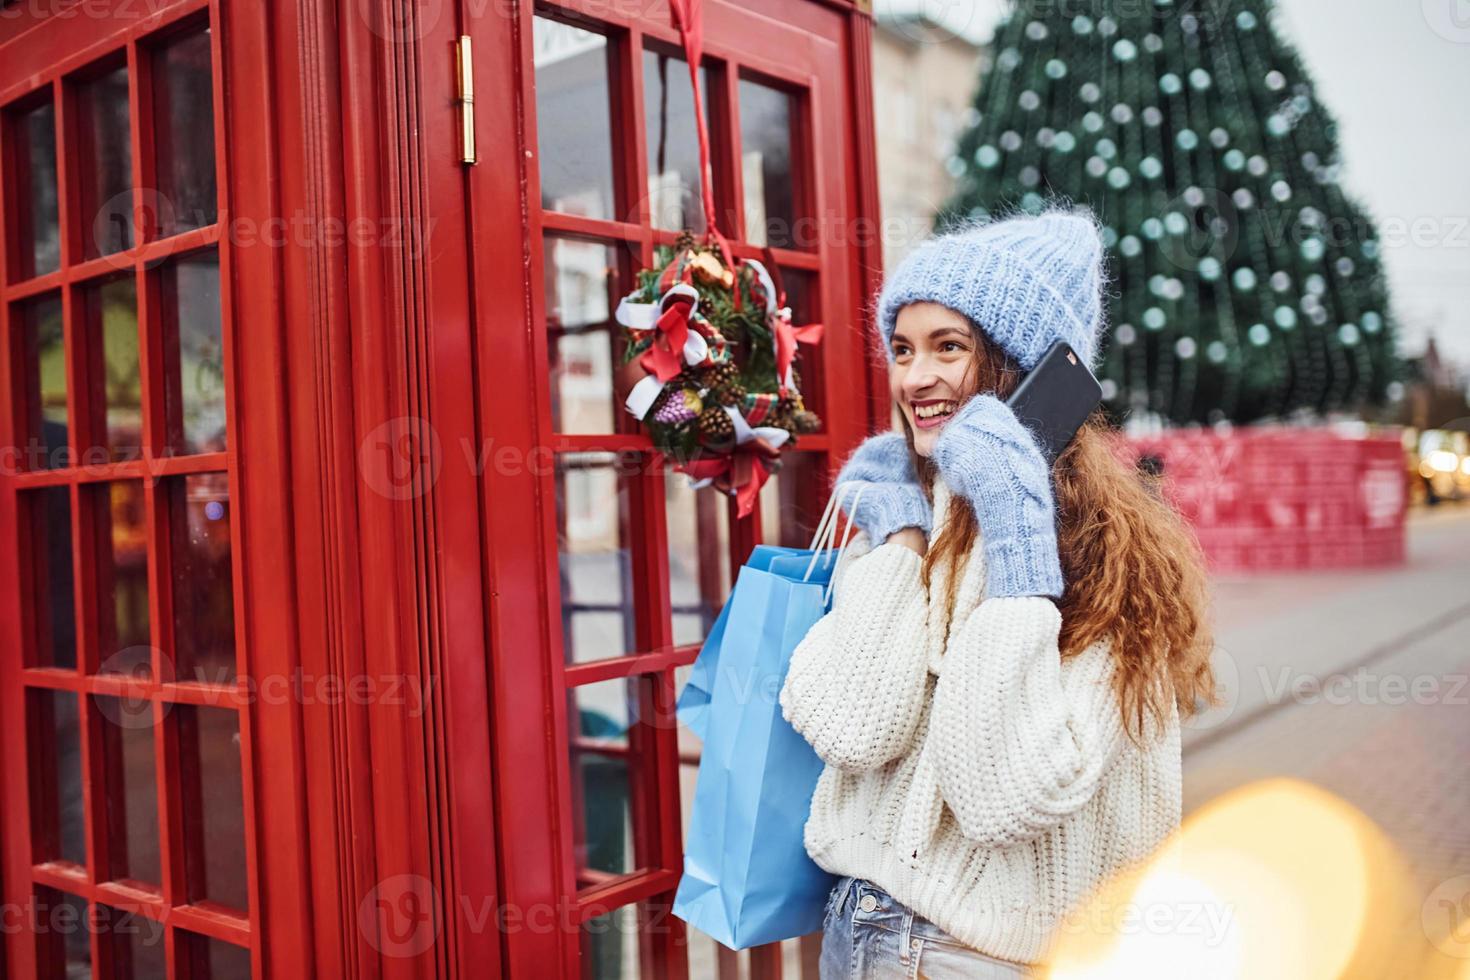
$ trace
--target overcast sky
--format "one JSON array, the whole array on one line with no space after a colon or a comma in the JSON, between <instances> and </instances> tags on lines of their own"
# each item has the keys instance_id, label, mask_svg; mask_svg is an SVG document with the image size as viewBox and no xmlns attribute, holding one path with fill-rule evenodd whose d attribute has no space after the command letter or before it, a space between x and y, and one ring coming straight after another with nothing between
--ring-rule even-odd
<instances>
[{"instance_id":1,"label":"overcast sky","mask_svg":"<svg viewBox=\"0 0 1470 980\"><path fill-rule=\"evenodd\" d=\"M1420 353L1431 330L1443 352L1470 369L1470 0L1279 0L1277 25L1303 54L1318 95L1339 120L1344 188L1364 205L1380 226L1394 305L1401 327L1401 350L1410 356ZM979 43L988 40L1007 0L877 0L876 11L921 8ZM1197 5L1226 4L1231 0L1197 0Z\"/></svg>"}]
</instances>

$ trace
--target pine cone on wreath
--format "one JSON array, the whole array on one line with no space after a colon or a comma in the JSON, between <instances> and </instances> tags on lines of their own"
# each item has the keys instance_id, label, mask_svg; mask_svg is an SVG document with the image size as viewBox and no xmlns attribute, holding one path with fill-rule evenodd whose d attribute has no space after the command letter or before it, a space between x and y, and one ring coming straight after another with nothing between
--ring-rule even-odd
<instances>
[{"instance_id":1,"label":"pine cone on wreath","mask_svg":"<svg viewBox=\"0 0 1470 980\"><path fill-rule=\"evenodd\" d=\"M820 418L815 413L804 410L797 410L793 417L797 433L810 433L817 432L821 426Z\"/></svg>"},{"instance_id":2,"label":"pine cone on wreath","mask_svg":"<svg viewBox=\"0 0 1470 980\"><path fill-rule=\"evenodd\" d=\"M707 375L711 387L737 383L739 379L739 373L734 364L726 361L714 365L707 369Z\"/></svg>"},{"instance_id":3,"label":"pine cone on wreath","mask_svg":"<svg viewBox=\"0 0 1470 980\"><path fill-rule=\"evenodd\" d=\"M713 397L719 404L733 407L743 405L747 393L745 387L736 382L728 382L715 389L712 393Z\"/></svg>"},{"instance_id":4,"label":"pine cone on wreath","mask_svg":"<svg viewBox=\"0 0 1470 980\"><path fill-rule=\"evenodd\" d=\"M698 418L698 426L701 442L710 448L719 447L733 439L735 434L733 422L722 407L710 406L703 409Z\"/></svg>"}]
</instances>

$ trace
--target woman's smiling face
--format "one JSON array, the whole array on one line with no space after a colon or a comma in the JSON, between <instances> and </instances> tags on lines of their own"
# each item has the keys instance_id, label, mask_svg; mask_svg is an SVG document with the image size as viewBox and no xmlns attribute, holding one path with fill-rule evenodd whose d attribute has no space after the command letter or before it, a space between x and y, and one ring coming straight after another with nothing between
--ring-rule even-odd
<instances>
[{"instance_id":1,"label":"woman's smiling face","mask_svg":"<svg viewBox=\"0 0 1470 980\"><path fill-rule=\"evenodd\" d=\"M891 341L890 391L912 430L915 452L926 457L931 454L942 428L958 409L977 389L978 362L977 339L968 319L955 311L931 301L908 304L899 311Z\"/></svg>"}]
</instances>

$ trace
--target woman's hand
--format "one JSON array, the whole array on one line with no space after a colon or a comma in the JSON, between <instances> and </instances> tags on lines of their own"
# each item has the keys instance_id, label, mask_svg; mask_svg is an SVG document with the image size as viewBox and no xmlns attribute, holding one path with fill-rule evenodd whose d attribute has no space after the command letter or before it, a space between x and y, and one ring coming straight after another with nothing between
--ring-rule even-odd
<instances>
[{"instance_id":1,"label":"woman's hand","mask_svg":"<svg viewBox=\"0 0 1470 980\"><path fill-rule=\"evenodd\" d=\"M942 428L932 457L949 489L969 500L979 522L987 565L987 595L992 596L1044 595L1060 599L1064 590L1057 543L1049 465L1030 431L1019 421L1009 407L989 393L973 396Z\"/></svg>"},{"instance_id":2,"label":"woman's hand","mask_svg":"<svg viewBox=\"0 0 1470 980\"><path fill-rule=\"evenodd\" d=\"M922 537L928 535L932 519L931 506L918 484L905 438L896 431L871 436L857 448L838 474L837 487L846 487L843 501L851 520L866 533L875 547L885 542L891 534L905 528L915 528Z\"/></svg>"}]
</instances>

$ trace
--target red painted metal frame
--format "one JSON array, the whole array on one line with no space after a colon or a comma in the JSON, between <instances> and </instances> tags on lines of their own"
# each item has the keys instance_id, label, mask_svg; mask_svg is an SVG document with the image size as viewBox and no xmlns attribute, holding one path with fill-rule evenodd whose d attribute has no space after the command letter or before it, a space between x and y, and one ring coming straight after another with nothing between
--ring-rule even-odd
<instances>
[{"instance_id":1,"label":"red painted metal frame","mask_svg":"<svg viewBox=\"0 0 1470 980\"><path fill-rule=\"evenodd\" d=\"M231 451L201 458L149 458L86 474L26 473L0 485L0 527L15 532L17 490L126 477L148 481L211 469L230 471L240 674L255 683L220 692L192 684L128 685L127 690L171 702L205 704L226 696L241 707L251 918L225 915L201 903L167 913L175 926L252 947L255 976L478 975L499 959L494 851L476 843L493 826L478 479L470 467L448 468L406 500L374 490L384 473L358 451L383 419L421 417L455 450L476 439L462 169L451 150L457 124L435 90L422 98L415 49L389 30L395 5L184 2L143 5L144 15L88 15L56 5L49 20L28 7L0 20L0 104L40 76L56 77L177 17L208 11L217 75L215 107L220 213L217 225L132 249L127 258L136 275L164 256L211 245L220 250L230 383ZM18 754L5 765L4 879L9 900L36 883L162 915L162 899L113 882L86 887L65 867L30 865L26 765ZM423 712L386 696L363 705L255 697L271 682L304 676L406 680L420 685ZM441 903L426 949L412 956L358 913L391 906L404 879L424 882ZM61 290L112 266L94 259L4 290L0 303ZM22 718L18 630L8 629L0 655L0 693L9 718ZM29 669L32 686L118 693L116 681ZM0 564L0 598L8 623L21 623L19 570L8 556ZM387 231L380 238L331 242L314 233L356 221ZM8 943L9 976L36 975L33 941ZM428 49L447 44L460 25L443 18L416 37ZM163 785L163 833L177 840L179 810ZM157 605L166 593L167 568L157 560L150 585ZM73 419L83 418L87 391L72 375ZM139 134L132 149L146 181L148 137ZM16 427L8 398L0 422L7 442ZM188 957L171 938L169 960L181 971ZM171 772L177 751L160 749L159 772ZM153 521L154 540L163 541L167 522ZM149 349L146 371L157 372L157 353ZM93 863L105 856L94 831ZM11 376L8 342L0 370ZM415 121L421 101L436 110ZM148 431L162 431L154 410Z\"/></svg>"},{"instance_id":2,"label":"red painted metal frame","mask_svg":"<svg viewBox=\"0 0 1470 980\"><path fill-rule=\"evenodd\" d=\"M0 105L184 16L208 14L212 29L220 209L218 224L130 251L135 276L167 255L212 247L220 252L232 430L226 454L117 463L98 477L36 472L0 479L0 534L17 534L21 491L68 485L80 517L82 488L106 477L157 481L200 471L230 473L239 668L250 681L320 675L408 678L425 690L421 714L397 703L329 704L184 683L133 686L19 665L24 582L13 558L0 556L0 659L2 717L25 718L21 687L143 693L161 703L238 705L244 747L251 913L245 920L202 904L170 912L172 924L252 948L255 976L578 976L583 921L611 907L637 903L645 976L687 976L683 926L667 912L682 861L673 674L697 649L672 643L663 465L628 420L605 436L551 432L541 245L547 233L616 244L628 270L675 236L650 228L646 206L613 223L540 212L529 6L415 5L393 0L244 3L227 0L152 0L133 18L61 17L82 5L20 5L0 20ZM747 71L799 93L793 139L799 206L827 229L814 249L776 249L779 265L815 275L811 307L830 327L819 355L826 379L825 432L803 438L801 451L829 461L886 419L886 393L858 330L878 273L867 14L841 1L707 5L706 23L718 204L739 256L761 254L744 236L735 80ZM637 649L624 657L564 667L557 571L554 456L577 451L635 452L646 463L630 481ZM640 871L578 883L574 862L567 694L575 686L637 675L646 679L630 751L647 767L637 790ZM590 0L566 0L558 9L611 34L614 127L629 134L614 173L620 202L639 201L644 170L641 50L678 40L661 8L635 12ZM117 882L85 886L67 866L31 864L25 758L5 755L2 879L7 900L43 884L159 916L164 898ZM11 304L58 290L69 308L76 285L110 268L103 259L80 263L71 243L60 271L0 289L0 377L11 378ZM453 38L473 34L480 165L462 167L452 92ZM396 242L236 236L293 220L390 228ZM438 902L424 949L403 947L386 921L407 889ZM403 495L392 458L374 457L375 438L407 419L412 458ZM763 532L757 518L730 522L728 561L732 571ZM7 976L35 975L34 942L10 942ZM149 585L164 645L166 565L157 558ZM161 787L159 816L170 841L181 841L176 798ZM90 611L82 535L74 543L78 612ZM750 956L753 975L780 972L774 947ZM11 398L0 400L0 436L12 438L18 425ZM152 140L137 132L132 154L146 175ZM159 772L178 764L172 737L159 742ZM88 394L72 375L73 419L82 419ZM486 469L495 451L508 450L522 465ZM153 503L154 541L166 538L161 501ZM182 971L188 956L170 939L169 961ZM826 486L797 488L802 501L820 501ZM155 408L146 422L155 441L163 422ZM57 98L58 132L67 126L66 100ZM146 373L156 376L159 352L150 346ZM94 865L106 840L93 829ZM77 193L61 184L64 210Z\"/></svg>"},{"instance_id":3,"label":"red painted metal frame","mask_svg":"<svg viewBox=\"0 0 1470 980\"><path fill-rule=\"evenodd\" d=\"M579 923L619 905L637 903L644 977L681 977L688 972L684 926L668 910L682 864L674 669L691 661L698 648L672 644L663 463L629 419L619 413L616 434L574 435L552 432L543 276L546 234L614 245L622 266L650 264L655 246L673 242L675 233L652 228L641 184L647 165L642 110L642 50L653 41L666 50L678 40L662 9L635 12L589 0L561 0L534 11L606 34L612 131L615 210L624 220L601 220L540 210L530 4L518 6L509 38L502 22L474 21L477 84L516 94L480 118L481 165L470 174L477 280L486 295L525 297L514 312L491 308L478 313L485 363L526 363L530 382L507 399L502 376L482 378L482 415L487 432L525 452L595 451L640 453L644 461L627 485L632 518L624 533L632 558L637 649L626 656L564 666L552 469L485 481L496 729L497 798L517 801L502 813L502 882L508 903L576 909L568 928L506 935L506 975L540 974L556 961L561 976L581 976ZM706 4L706 49L717 209L737 256L759 257L761 249L745 241L735 80L748 72L796 92L793 143L798 214L818 219L819 239L811 249L776 249L780 266L817 273L812 305L830 328L823 346L804 355L821 357L826 378L855 377L857 384L828 384L824 433L802 439L801 449L823 458L853 445L887 417L886 383L869 365L863 333L843 326L862 323L878 270L876 179L868 127L847 121L872 115L866 57L851 46L872 43L867 15L842 5L768 3L747 5ZM569 769L573 745L609 754L609 746L571 737L566 695L573 687L625 677L644 677L653 703L641 705L624 754L655 770L648 801L635 801L635 854L657 856L657 864L620 877L579 873L571 856L580 803ZM763 534L759 514L737 521L731 504L728 555L732 575ZM482 215L505 213L519 198L526 208L526 238L491 233ZM779 948L769 947L750 954L753 976L779 976ZM800 487L803 499L820 502L828 487Z\"/></svg>"},{"instance_id":4,"label":"red painted metal frame","mask_svg":"<svg viewBox=\"0 0 1470 980\"><path fill-rule=\"evenodd\" d=\"M50 776L29 771L35 758L17 753L3 783L5 899L10 908L28 908L32 888L48 887L166 923L165 954L172 975L182 968L180 929L261 952L260 897L256 855L253 723L243 684L174 683L167 673L172 651L168 508L161 480L192 473L226 473L233 504L241 500L242 488L235 454L239 430L231 242L218 231L230 223L227 181L220 180L217 223L199 231L158 239L142 188L153 185L151 70L152 47L180 28L211 28L214 118L225 116L218 11L203 0L155 4L145 15L74 17L75 22L10 20L0 34L7 69L0 77L0 105L9 104L26 89L49 86L56 115L61 268L15 287L9 285L16 266L0 255L7 282L0 284L0 377L14 378L11 312L15 301L56 290L64 308L70 454L75 463L87 446L100 444L99 416L81 359L92 345L79 338L84 312L74 296L80 285L120 275L133 277L137 287L143 429L141 459L53 471L0 476L0 525L11 540L19 537L21 491L48 486L71 489L73 572L78 667L73 670L24 666L23 603L32 590L12 556L0 563L0 595L14 624L0 656L0 692L9 734L20 745L37 745L38 731L22 734L27 688L77 694L87 852L86 868L53 861L34 864L27 786ZM220 263L226 400L230 419L226 451L175 459L165 441L156 265L203 248L213 249ZM244 815L243 855L250 910L228 910L207 901L189 901L185 889L186 852L201 845L198 811L183 807L182 794L197 791L183 775L178 739L182 712L169 711L173 704L210 705L237 712L241 739ZM77 136L71 78L101 56L128 65L135 243L131 249L89 262L80 260L81 198L73 182ZM102 598L89 551L96 546L95 509L107 505L102 481L137 479L143 490L148 529L152 680L141 682L95 675L101 660L95 613ZM110 880L108 820L103 818L104 719L96 713L93 697L126 695L151 701L157 733L154 742L161 877L156 886ZM7 955L13 975L51 974L58 948L29 935L10 944ZM245 531L238 506L230 507L235 609L245 612ZM246 677L253 659L246 615L235 619L236 670ZM113 943L98 929L89 938L94 969L107 973L113 969ZM0 440L17 447L24 437L11 398L0 409ZM229 148L221 126L213 134L217 170L224 172ZM16 200L9 195L0 206L0 250L12 243L3 208ZM0 167L0 186L14 157L9 151Z\"/></svg>"},{"instance_id":5,"label":"red painted metal frame","mask_svg":"<svg viewBox=\"0 0 1470 980\"><path fill-rule=\"evenodd\" d=\"M452 91L450 44L461 28L448 7L365 2L272 4L269 56L278 59L277 117L267 131L279 140L280 213L381 229L385 238L328 242L290 240L280 251L287 329L282 359L287 371L292 522L301 664L311 674L408 678L425 691L424 713L386 702L305 709L303 738L312 779L306 788L307 874L316 923L306 939L315 976L477 976L500 958L495 850L485 844L496 823L490 782L500 761L490 756L486 639L476 396L479 353L471 345L467 218L455 115L445 93ZM427 899L432 915L422 921L396 919L414 896ZM414 443L407 458L381 452L399 447L398 434Z\"/></svg>"}]
</instances>

